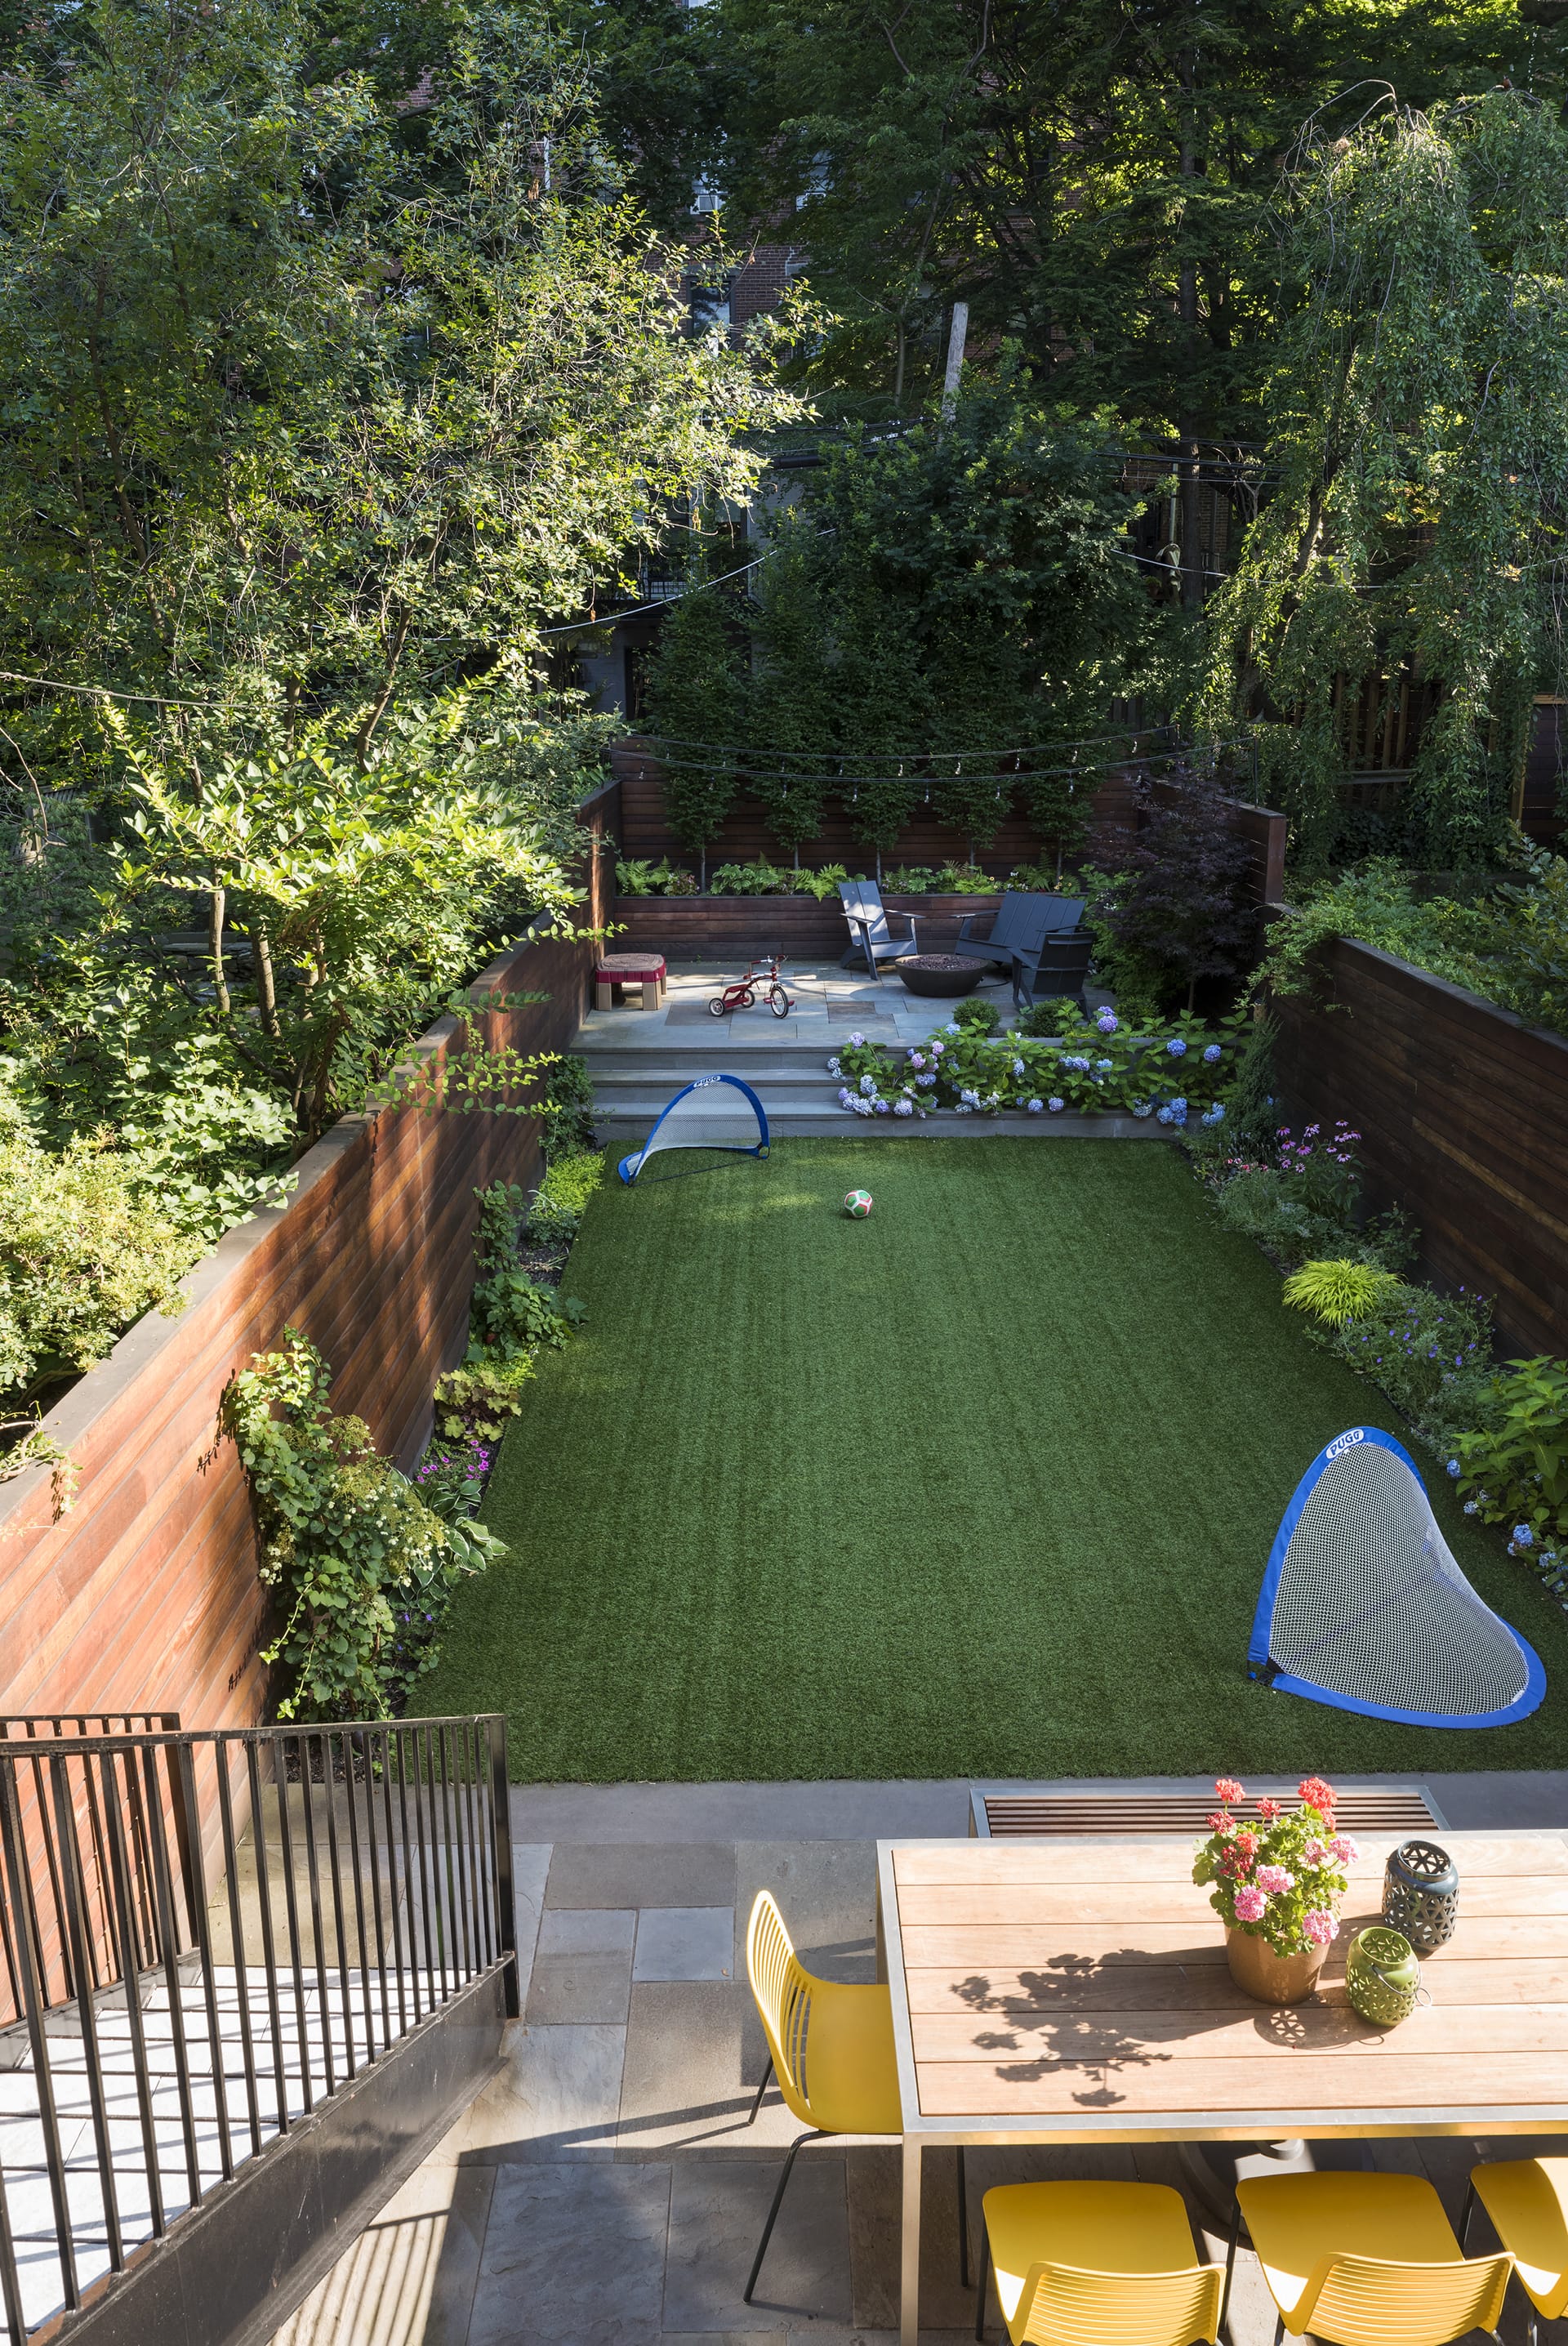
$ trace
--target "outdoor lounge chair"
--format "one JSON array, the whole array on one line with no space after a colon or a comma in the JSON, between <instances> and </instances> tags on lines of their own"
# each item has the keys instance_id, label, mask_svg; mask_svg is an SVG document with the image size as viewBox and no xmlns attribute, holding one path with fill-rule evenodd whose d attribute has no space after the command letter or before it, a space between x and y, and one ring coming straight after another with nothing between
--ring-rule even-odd
<instances>
[{"instance_id":1,"label":"outdoor lounge chair","mask_svg":"<svg viewBox=\"0 0 1568 2346\"><path fill-rule=\"evenodd\" d=\"M1032 1006L1039 1000L1061 997L1075 1000L1082 1010L1084 1006L1084 989L1094 941L1086 931L1076 930L1055 935L1047 934L1034 948L1015 950L1012 957L1013 1001Z\"/></svg>"},{"instance_id":2,"label":"outdoor lounge chair","mask_svg":"<svg viewBox=\"0 0 1568 2346\"><path fill-rule=\"evenodd\" d=\"M1011 972L1013 953L1033 951L1048 936L1077 929L1084 908L1084 901L1049 893L1010 891L1003 893L1001 904L994 915L972 914L963 919L952 951L959 956L996 962L1003 972ZM972 933L976 924L989 918L992 923L989 934L982 939Z\"/></svg>"},{"instance_id":3,"label":"outdoor lounge chair","mask_svg":"<svg viewBox=\"0 0 1568 2346\"><path fill-rule=\"evenodd\" d=\"M911 934L907 940L893 939L888 928L888 915L881 903L879 887L873 882L860 881L839 882L840 901L851 933L851 944L840 965L850 967L862 955L872 976L880 978L879 964L919 953L916 916L903 912L896 916L909 921Z\"/></svg>"}]
</instances>

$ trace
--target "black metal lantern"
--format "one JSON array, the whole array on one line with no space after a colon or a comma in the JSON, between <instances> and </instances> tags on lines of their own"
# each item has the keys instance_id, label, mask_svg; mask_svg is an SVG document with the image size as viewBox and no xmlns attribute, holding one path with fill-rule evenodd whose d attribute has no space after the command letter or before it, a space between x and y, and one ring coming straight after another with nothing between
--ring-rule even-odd
<instances>
[{"instance_id":1,"label":"black metal lantern","mask_svg":"<svg viewBox=\"0 0 1568 2346\"><path fill-rule=\"evenodd\" d=\"M1392 1851L1386 1864L1381 1918L1388 1926L1402 1933L1421 1957L1431 1954L1451 1937L1457 1918L1459 1877L1451 1857L1438 1845L1422 1841L1410 1841Z\"/></svg>"}]
</instances>

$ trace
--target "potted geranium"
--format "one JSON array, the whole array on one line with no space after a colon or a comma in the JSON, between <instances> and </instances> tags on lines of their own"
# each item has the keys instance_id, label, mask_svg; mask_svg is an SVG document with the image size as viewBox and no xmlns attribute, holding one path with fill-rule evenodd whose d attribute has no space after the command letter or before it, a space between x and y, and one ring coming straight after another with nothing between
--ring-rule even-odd
<instances>
[{"instance_id":1,"label":"potted geranium","mask_svg":"<svg viewBox=\"0 0 1568 2346\"><path fill-rule=\"evenodd\" d=\"M1313 1992L1329 1947L1339 1933L1338 1913L1349 1884L1345 1869L1358 1857L1356 1843L1335 1829L1336 1793L1320 1779L1308 1776L1298 1786L1301 1806L1293 1811L1268 1797L1257 1802L1257 1823L1239 1820L1230 1811L1246 1798L1242 1784L1226 1777L1215 1781L1221 1808L1209 1818L1210 1837L1199 1845L1192 1873L1196 1883L1212 1885L1210 1902L1227 1925L1227 1959L1232 1978L1247 1994L1277 2006L1299 2003Z\"/></svg>"}]
</instances>

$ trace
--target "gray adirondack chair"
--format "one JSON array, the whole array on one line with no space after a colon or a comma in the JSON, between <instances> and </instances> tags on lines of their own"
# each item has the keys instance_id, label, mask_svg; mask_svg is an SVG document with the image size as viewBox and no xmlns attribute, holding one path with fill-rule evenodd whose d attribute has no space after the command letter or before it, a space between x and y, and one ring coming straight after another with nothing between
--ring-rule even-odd
<instances>
[{"instance_id":1,"label":"gray adirondack chair","mask_svg":"<svg viewBox=\"0 0 1568 2346\"><path fill-rule=\"evenodd\" d=\"M873 882L858 881L838 882L841 904L850 929L851 944L840 964L847 967L863 957L871 975L880 981L880 964L918 953L917 915L898 912L894 916L910 923L909 938L893 938L888 927L888 914L881 903L879 887Z\"/></svg>"},{"instance_id":2,"label":"gray adirondack chair","mask_svg":"<svg viewBox=\"0 0 1568 2346\"><path fill-rule=\"evenodd\" d=\"M1040 999L1066 998L1076 1000L1081 1010L1084 1007L1084 988L1094 943L1088 931L1079 929L1062 933L1047 934L1033 948L1015 951L1012 962L1013 1001L1032 1006Z\"/></svg>"},{"instance_id":3,"label":"gray adirondack chair","mask_svg":"<svg viewBox=\"0 0 1568 2346\"><path fill-rule=\"evenodd\" d=\"M1085 902L1046 892L1009 891L1003 893L1001 905L994 914L972 914L963 920L952 951L962 956L994 962L1004 971L1011 971L1014 952L1031 953L1045 937L1077 928ZM981 937L972 933L977 924L988 919L993 923L988 935Z\"/></svg>"}]
</instances>

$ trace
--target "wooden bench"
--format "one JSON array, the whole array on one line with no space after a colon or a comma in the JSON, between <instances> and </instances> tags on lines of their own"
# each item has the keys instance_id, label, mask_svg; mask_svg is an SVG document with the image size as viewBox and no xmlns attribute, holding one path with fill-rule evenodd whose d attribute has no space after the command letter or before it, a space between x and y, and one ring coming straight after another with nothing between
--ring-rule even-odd
<instances>
[{"instance_id":1,"label":"wooden bench","mask_svg":"<svg viewBox=\"0 0 1568 2346\"><path fill-rule=\"evenodd\" d=\"M972 1787L970 1835L981 1839L1023 1837L1203 1836L1218 1801L1215 1793L1107 1792L1066 1788L997 1789ZM1339 1791L1335 1815L1339 1829L1350 1832L1405 1834L1449 1830L1445 1820L1426 1786L1354 1787ZM1257 1820L1259 1799L1269 1797L1267 1788L1257 1797L1231 1805L1231 1812L1240 1820ZM1295 1792L1289 1787L1273 1797L1290 1801Z\"/></svg>"}]
</instances>

